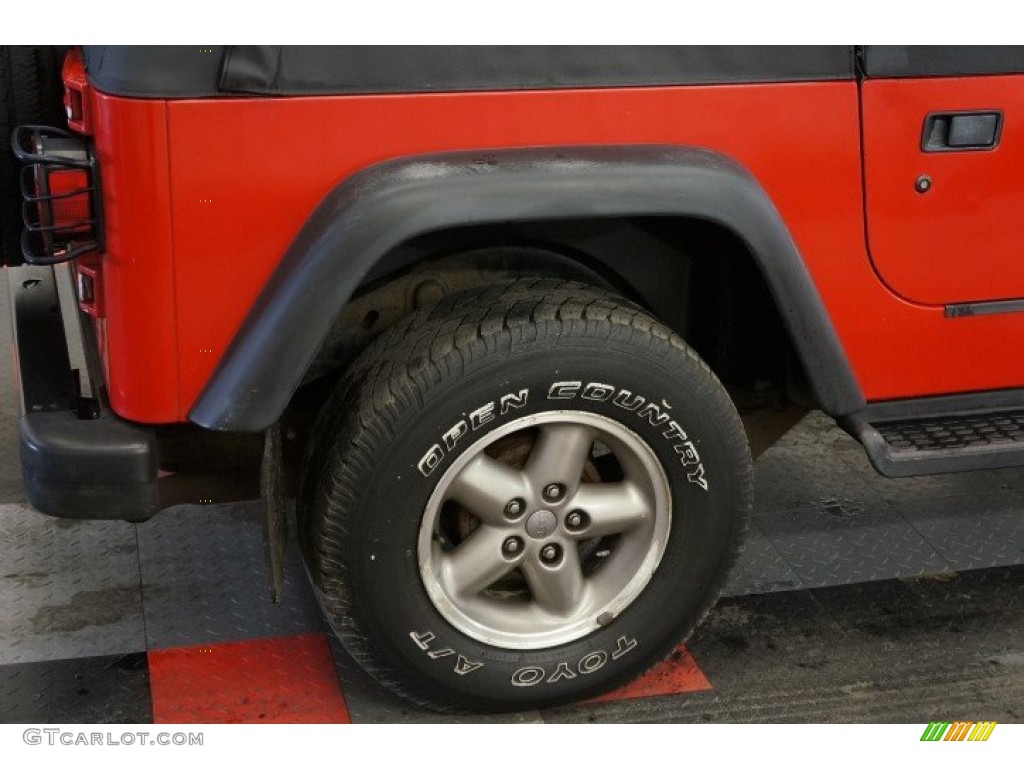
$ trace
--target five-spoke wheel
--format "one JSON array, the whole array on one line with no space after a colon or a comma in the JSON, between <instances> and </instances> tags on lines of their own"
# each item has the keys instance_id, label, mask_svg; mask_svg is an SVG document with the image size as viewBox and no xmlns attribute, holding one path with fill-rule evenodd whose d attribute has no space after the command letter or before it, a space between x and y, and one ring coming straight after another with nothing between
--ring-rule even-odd
<instances>
[{"instance_id":1,"label":"five-spoke wheel","mask_svg":"<svg viewBox=\"0 0 1024 768\"><path fill-rule=\"evenodd\" d=\"M424 514L419 543L420 571L426 588L439 612L458 629L484 642L510 648L537 648L574 640L608 623L640 593L656 567L670 531L672 513L667 478L650 447L620 422L587 412L552 411L518 419L491 433L466 450L440 480Z\"/></svg>"}]
</instances>

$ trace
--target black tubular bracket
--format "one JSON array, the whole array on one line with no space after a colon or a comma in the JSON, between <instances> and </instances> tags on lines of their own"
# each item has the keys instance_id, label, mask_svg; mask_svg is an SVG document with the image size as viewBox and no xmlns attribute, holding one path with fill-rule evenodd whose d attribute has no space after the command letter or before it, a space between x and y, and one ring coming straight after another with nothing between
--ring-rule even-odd
<instances>
[{"instance_id":1,"label":"black tubular bracket","mask_svg":"<svg viewBox=\"0 0 1024 768\"><path fill-rule=\"evenodd\" d=\"M22 198L22 216L24 228L21 234L22 256L26 263L34 265L51 265L67 262L86 254L103 251L103 217L98 165L94 154L84 138L58 128L36 125L24 125L16 128L11 135L12 152L23 165L19 179ZM54 203L81 200L89 212L86 216L70 222L57 222L54 213ZM51 173L61 171L80 171L84 176L84 184L62 192L50 192Z\"/></svg>"}]
</instances>

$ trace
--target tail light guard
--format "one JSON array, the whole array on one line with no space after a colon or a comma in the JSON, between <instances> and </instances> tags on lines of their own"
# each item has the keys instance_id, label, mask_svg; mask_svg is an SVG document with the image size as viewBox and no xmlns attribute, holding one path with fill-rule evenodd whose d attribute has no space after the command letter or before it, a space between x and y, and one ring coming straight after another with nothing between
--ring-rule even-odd
<instances>
[{"instance_id":1,"label":"tail light guard","mask_svg":"<svg viewBox=\"0 0 1024 768\"><path fill-rule=\"evenodd\" d=\"M24 228L21 238L21 252L26 263L34 265L55 265L103 250L103 219L98 166L91 147L85 138L57 128L37 125L23 125L14 130L11 140L13 153L23 163L20 180Z\"/></svg>"}]
</instances>

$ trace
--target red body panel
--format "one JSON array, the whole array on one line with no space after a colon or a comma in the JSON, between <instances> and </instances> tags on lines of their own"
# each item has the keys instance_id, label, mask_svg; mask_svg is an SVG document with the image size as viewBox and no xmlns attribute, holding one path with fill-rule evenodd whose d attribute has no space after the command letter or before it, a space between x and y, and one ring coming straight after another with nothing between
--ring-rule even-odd
<instances>
[{"instance_id":1,"label":"red body panel","mask_svg":"<svg viewBox=\"0 0 1024 768\"><path fill-rule=\"evenodd\" d=\"M144 102L108 98L97 95L93 99L92 118L101 127L94 136L102 180L106 243L102 272L106 318L98 320L100 340L105 354L110 402L115 412L133 420L158 423L180 420L183 410L179 400L173 242L167 135L166 106L162 101Z\"/></svg>"},{"instance_id":2,"label":"red body panel","mask_svg":"<svg viewBox=\"0 0 1024 768\"><path fill-rule=\"evenodd\" d=\"M123 417L146 422L182 420L289 243L318 202L338 182L363 167L392 157L440 151L545 145L654 143L701 146L729 154L754 174L777 206L806 262L867 397L874 400L1024 385L1024 361L1003 354L1013 337L1024 341L1024 314L945 320L940 309L909 304L888 290L874 271L865 248L857 84L850 82L672 87L485 93L145 101L94 94L91 117L98 142L108 217L108 252L105 275L112 404Z\"/></svg>"},{"instance_id":3,"label":"red body panel","mask_svg":"<svg viewBox=\"0 0 1024 768\"><path fill-rule=\"evenodd\" d=\"M868 80L862 88L868 232L871 255L882 278L899 294L922 303L937 304L1024 297L1024 261L1021 257L1019 220L1024 208L1024 183L1020 180L1024 162L1024 75L960 78L924 78L908 80ZM922 152L920 147L926 115L936 112L963 112L994 109L1003 111L1002 137L997 147L989 151ZM915 180L923 174L931 177L932 187L925 195L915 191Z\"/></svg>"}]
</instances>

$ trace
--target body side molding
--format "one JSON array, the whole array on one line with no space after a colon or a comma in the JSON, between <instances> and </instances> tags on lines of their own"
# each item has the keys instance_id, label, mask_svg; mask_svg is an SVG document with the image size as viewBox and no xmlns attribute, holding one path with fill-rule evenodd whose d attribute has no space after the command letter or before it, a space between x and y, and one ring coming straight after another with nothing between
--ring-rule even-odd
<instances>
[{"instance_id":1,"label":"body side molding","mask_svg":"<svg viewBox=\"0 0 1024 768\"><path fill-rule=\"evenodd\" d=\"M537 221L575 218L662 216L697 218L724 226L742 238L761 268L822 408L837 417L863 408L864 397L808 272L778 212L756 180L738 164L721 154L700 149L655 145L621 147L564 147L450 153L402 158L374 165L346 179L325 197L293 241L190 411L190 421L210 429L248 431L265 430L279 418L336 316L377 261L396 246L418 235L450 228L514 221Z\"/></svg>"}]
</instances>

